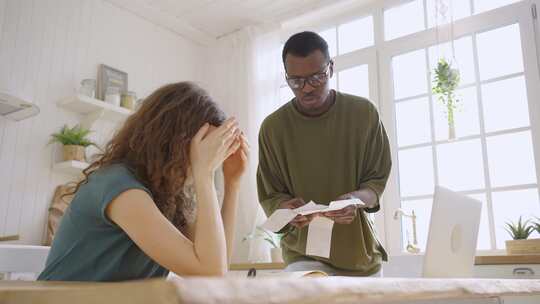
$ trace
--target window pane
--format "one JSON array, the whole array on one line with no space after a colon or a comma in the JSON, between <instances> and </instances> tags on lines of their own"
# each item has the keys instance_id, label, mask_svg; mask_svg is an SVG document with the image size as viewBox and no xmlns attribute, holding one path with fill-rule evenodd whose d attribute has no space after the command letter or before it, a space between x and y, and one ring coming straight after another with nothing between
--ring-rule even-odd
<instances>
[{"instance_id":1,"label":"window pane","mask_svg":"<svg viewBox=\"0 0 540 304\"><path fill-rule=\"evenodd\" d=\"M394 57L393 60L393 70L394 92L395 99L399 99L408 97L427 93L427 82L425 49L422 49L417 51Z\"/></svg>"},{"instance_id":2,"label":"window pane","mask_svg":"<svg viewBox=\"0 0 540 304\"><path fill-rule=\"evenodd\" d=\"M409 3L385 10L384 14L385 34L385 40L390 40L424 30L425 29L424 20L424 11L423 0L416 0Z\"/></svg>"},{"instance_id":3,"label":"window pane","mask_svg":"<svg viewBox=\"0 0 540 304\"><path fill-rule=\"evenodd\" d=\"M529 113L525 79L524 77L518 77L482 85L483 106L484 110L485 124L486 131L490 132L514 128L525 127L529 126Z\"/></svg>"},{"instance_id":4,"label":"window pane","mask_svg":"<svg viewBox=\"0 0 540 304\"><path fill-rule=\"evenodd\" d=\"M280 101L282 104L287 102L294 98L294 95L291 89L287 86L281 86L279 90L279 95Z\"/></svg>"},{"instance_id":5,"label":"window pane","mask_svg":"<svg viewBox=\"0 0 540 304\"><path fill-rule=\"evenodd\" d=\"M476 135L480 133L478 109L476 88L472 87L470 88L462 89L456 91L456 95L459 101L457 107L454 111L454 125L456 137L462 137L472 135ZM435 135L437 140L445 140L449 139L449 129L447 115L447 107L434 96Z\"/></svg>"},{"instance_id":6,"label":"window pane","mask_svg":"<svg viewBox=\"0 0 540 304\"><path fill-rule=\"evenodd\" d=\"M481 81L514 73L523 72L523 58L521 47L521 41L518 23L505 27L479 34L477 38L480 71Z\"/></svg>"},{"instance_id":7,"label":"window pane","mask_svg":"<svg viewBox=\"0 0 540 304\"><path fill-rule=\"evenodd\" d=\"M338 77L334 76L332 77L331 77L329 81L330 83L330 88L336 90L337 90L337 78Z\"/></svg>"},{"instance_id":8,"label":"window pane","mask_svg":"<svg viewBox=\"0 0 540 304\"><path fill-rule=\"evenodd\" d=\"M429 142L431 141L430 114L429 113L429 102L427 97L414 100L400 102L396 103L396 126L398 145L399 147Z\"/></svg>"},{"instance_id":9,"label":"window pane","mask_svg":"<svg viewBox=\"0 0 540 304\"><path fill-rule=\"evenodd\" d=\"M329 53L331 57L335 57L337 53L337 43L336 28L334 27L329 29L328 29L318 33L327 43L329 48Z\"/></svg>"},{"instance_id":10,"label":"window pane","mask_svg":"<svg viewBox=\"0 0 540 304\"><path fill-rule=\"evenodd\" d=\"M374 17L370 16L357 20L338 26L339 44L339 54L344 54L356 50L371 46L374 44L374 39L373 18Z\"/></svg>"},{"instance_id":11,"label":"window pane","mask_svg":"<svg viewBox=\"0 0 540 304\"><path fill-rule=\"evenodd\" d=\"M361 96L369 99L369 76L368 65L363 65L345 70L339 72L339 90L342 92L358 96Z\"/></svg>"},{"instance_id":12,"label":"window pane","mask_svg":"<svg viewBox=\"0 0 540 304\"><path fill-rule=\"evenodd\" d=\"M432 199L425 200L419 200L403 201L401 205L402 210L407 214L411 214L413 209L416 215L417 231L417 235L418 247L423 251L425 251L431 215L432 203ZM402 218L403 247L404 251L407 245L407 233L411 244L413 243L413 236L412 219L408 218Z\"/></svg>"},{"instance_id":13,"label":"window pane","mask_svg":"<svg viewBox=\"0 0 540 304\"><path fill-rule=\"evenodd\" d=\"M468 195L472 198L481 201L482 203L481 219L477 243L477 250L487 250L491 249L490 232L488 215L488 211L486 201L487 201L485 193L480 194Z\"/></svg>"},{"instance_id":14,"label":"window pane","mask_svg":"<svg viewBox=\"0 0 540 304\"><path fill-rule=\"evenodd\" d=\"M459 0L427 0L428 25L430 28L437 25L441 25L449 23L452 21L452 15L454 20L458 20L466 17L471 15L471 9L469 1ZM445 5L443 6L436 7L437 3L442 3Z\"/></svg>"},{"instance_id":15,"label":"window pane","mask_svg":"<svg viewBox=\"0 0 540 304\"><path fill-rule=\"evenodd\" d=\"M474 56L471 37L469 36L454 41L454 53L453 55L451 42L445 43L440 45L436 45L429 48L430 69L432 76L432 84L435 75L434 70L437 66L439 59L446 58L448 62L452 62L453 68L458 68L460 72L460 85L470 84L475 82L475 73Z\"/></svg>"},{"instance_id":16,"label":"window pane","mask_svg":"<svg viewBox=\"0 0 540 304\"><path fill-rule=\"evenodd\" d=\"M520 0L474 0L475 14L478 13L484 12L490 10L503 6L519 2Z\"/></svg>"},{"instance_id":17,"label":"window pane","mask_svg":"<svg viewBox=\"0 0 540 304\"><path fill-rule=\"evenodd\" d=\"M505 222L517 222L520 216L522 216L524 220L529 218L540 217L540 207L538 195L538 190L536 189L531 189L515 191L495 192L492 194L493 204L494 218L497 248L500 249L505 249L505 240L510 240L511 238L507 231L505 229Z\"/></svg>"},{"instance_id":18,"label":"window pane","mask_svg":"<svg viewBox=\"0 0 540 304\"><path fill-rule=\"evenodd\" d=\"M402 197L411 196L432 194L434 189L434 181L433 164L432 147L424 147L420 148L416 148L399 151L399 169L400 191Z\"/></svg>"},{"instance_id":19,"label":"window pane","mask_svg":"<svg viewBox=\"0 0 540 304\"><path fill-rule=\"evenodd\" d=\"M517 185L537 182L535 160L534 160L532 143L530 131L522 132L496 136L487 137L487 148L491 183L493 187Z\"/></svg>"},{"instance_id":20,"label":"window pane","mask_svg":"<svg viewBox=\"0 0 540 304\"><path fill-rule=\"evenodd\" d=\"M449 143L437 146L437 156L439 179L439 184L455 191L471 190L484 188L485 182L483 170L484 170L482 153L480 139Z\"/></svg>"}]
</instances>

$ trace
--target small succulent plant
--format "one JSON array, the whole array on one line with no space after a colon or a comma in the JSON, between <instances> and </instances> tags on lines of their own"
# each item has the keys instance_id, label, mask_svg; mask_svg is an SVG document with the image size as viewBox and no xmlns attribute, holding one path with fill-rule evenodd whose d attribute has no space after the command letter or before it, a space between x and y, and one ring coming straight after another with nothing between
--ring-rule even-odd
<instances>
[{"instance_id":1,"label":"small succulent plant","mask_svg":"<svg viewBox=\"0 0 540 304\"><path fill-rule=\"evenodd\" d=\"M527 220L523 221L521 215L519 219L517 222L507 222L505 228L506 230L511 236L514 240L523 240L527 239L530 235L536 228L536 226L530 225L530 220Z\"/></svg>"}]
</instances>

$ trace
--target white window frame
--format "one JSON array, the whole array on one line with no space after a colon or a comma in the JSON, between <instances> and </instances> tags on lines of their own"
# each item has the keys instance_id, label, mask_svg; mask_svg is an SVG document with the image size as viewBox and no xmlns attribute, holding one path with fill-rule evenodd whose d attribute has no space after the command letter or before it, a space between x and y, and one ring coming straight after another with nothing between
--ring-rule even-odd
<instances>
[{"instance_id":1,"label":"white window frame","mask_svg":"<svg viewBox=\"0 0 540 304\"><path fill-rule=\"evenodd\" d=\"M525 1L480 14L457 21L454 25L454 31L455 39L465 36L472 35L513 24L519 24L521 37L524 63L524 74L526 81L531 127L521 128L525 130L530 129L532 136L537 178L540 181L540 107L534 101L538 100L540 87L534 30L534 24L531 12L531 2ZM395 130L395 110L393 93L391 60L394 56L421 49L428 48L433 45L436 40L436 29L428 29L428 30L387 42L381 52L380 58L381 70L381 79L388 79L382 84L381 91L383 103L381 109L383 120L392 142L392 154L394 167L385 192L385 212L387 249L393 254L399 254L403 253L401 222L393 220L393 211L401 206L401 198L399 189L397 141ZM460 139L480 138L482 145L482 151L484 163L484 173L486 184L482 191L461 191L465 194L486 193L487 197L488 218L492 248L496 248L495 239L495 226L491 200L492 188L489 179L489 170L486 146L486 134L484 130L483 114L481 110L482 98L480 88L477 84L487 82L479 80L478 58L475 58L476 81L473 86L476 87L478 96L481 134ZM538 188L538 184L507 187L500 187L495 190L515 190L533 186ZM429 144L419 146L434 146L448 141L436 141L432 133L432 140ZM437 160L436 149L433 149L433 167L436 173L437 167ZM513 133L520 129L487 133L489 135ZM448 33L439 33L440 37L449 37ZM492 249L479 252L497 252L498 250ZM476 50L476 44L473 38L473 49ZM505 76L496 80L501 80L509 77ZM431 107L434 102L429 102ZM433 124L433 114L431 118ZM434 184L438 184L437 179Z\"/></svg>"},{"instance_id":2,"label":"white window frame","mask_svg":"<svg viewBox=\"0 0 540 304\"><path fill-rule=\"evenodd\" d=\"M375 215L375 222L380 238L390 255L406 254L403 250L401 221L394 220L393 215L395 210L401 207L398 173L398 149L395 128L395 109L394 104L391 60L393 56L428 47L437 44L437 28L427 28L427 19L425 23L427 29L413 34L387 41L384 40L384 10L412 0L387 0L350 9L345 14L326 16L318 14L287 23L283 29L282 36L284 41L293 33L303 30L321 31L369 15L373 15L374 29L374 46L345 54L339 56L339 49L335 58L335 74L351 67L368 64L370 83L370 99L378 108L385 126L391 143L393 167L382 201L383 209ZM537 178L540 182L540 104L533 101L540 100L540 81L535 26L536 20L532 19L531 6L540 0L525 0L520 2L458 20L454 24L454 39L517 23L519 24L522 43L524 70L527 86L527 95L529 103L530 123L537 174ZM480 138L482 142L485 179L489 178L489 168L487 164L486 141L485 133L470 138ZM491 240L494 247L495 230L490 196L487 201ZM443 43L449 40L450 28L442 26L438 31L439 42ZM478 69L478 58L475 58L476 72L475 86L480 83ZM483 191L489 196L491 186L487 183ZM469 0L471 4L471 11L475 10L473 0ZM483 120L480 131L484 133ZM502 131L493 133L502 134L509 132ZM434 157L434 169L438 168ZM504 187L513 190L519 187ZM479 106L481 107L481 96L479 96ZM424 8L426 9L426 0L424 0ZM463 192L469 194L471 190Z\"/></svg>"}]
</instances>

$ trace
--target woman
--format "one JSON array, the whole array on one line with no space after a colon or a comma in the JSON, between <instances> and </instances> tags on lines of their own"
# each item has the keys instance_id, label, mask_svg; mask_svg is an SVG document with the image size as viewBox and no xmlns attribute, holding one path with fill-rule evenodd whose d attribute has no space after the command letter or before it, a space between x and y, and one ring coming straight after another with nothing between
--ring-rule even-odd
<instances>
[{"instance_id":1,"label":"woman","mask_svg":"<svg viewBox=\"0 0 540 304\"><path fill-rule=\"evenodd\" d=\"M138 111L132 115L109 143L104 152L85 172L85 179L76 186L74 199L65 214L55 237L45 267L37 280L88 281L119 281L166 276L170 270L181 276L197 275L218 276L226 273L231 249L240 180L247 166L248 146L234 119L225 119L224 114L204 90L191 83L183 82L164 86L149 96ZM214 184L215 170L223 164L224 186L224 200L220 211Z\"/></svg>"}]
</instances>

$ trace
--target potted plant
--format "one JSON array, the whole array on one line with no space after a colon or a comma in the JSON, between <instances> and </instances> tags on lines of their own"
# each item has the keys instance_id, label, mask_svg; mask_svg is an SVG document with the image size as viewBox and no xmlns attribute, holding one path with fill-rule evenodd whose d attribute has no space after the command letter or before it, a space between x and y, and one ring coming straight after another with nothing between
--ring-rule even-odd
<instances>
[{"instance_id":1,"label":"potted plant","mask_svg":"<svg viewBox=\"0 0 540 304\"><path fill-rule=\"evenodd\" d=\"M439 101L444 105L449 129L449 139L455 139L455 125L454 114L459 101L455 94L455 89L459 86L460 80L460 74L458 69L453 68L451 64L443 57L439 61L437 66L434 70L435 76L433 81L434 85L432 89L433 93L438 95Z\"/></svg>"},{"instance_id":2,"label":"potted plant","mask_svg":"<svg viewBox=\"0 0 540 304\"><path fill-rule=\"evenodd\" d=\"M70 128L65 124L60 131L51 135L51 139L49 144L57 142L63 145L63 160L66 161L75 160L85 162L85 149L89 146L93 146L98 147L94 142L90 141L87 137L91 131L82 127L79 125Z\"/></svg>"},{"instance_id":3,"label":"potted plant","mask_svg":"<svg viewBox=\"0 0 540 304\"><path fill-rule=\"evenodd\" d=\"M256 238L263 238L271 247L271 258L272 262L277 263L282 263L283 261L282 255L282 251L279 245L281 236L268 231L261 227L257 226L254 232L249 234L243 238L242 242Z\"/></svg>"},{"instance_id":4,"label":"potted plant","mask_svg":"<svg viewBox=\"0 0 540 304\"><path fill-rule=\"evenodd\" d=\"M536 217L536 221L531 224L533 225L531 225L535 231L539 234L540 234L540 218Z\"/></svg>"},{"instance_id":5,"label":"potted plant","mask_svg":"<svg viewBox=\"0 0 540 304\"><path fill-rule=\"evenodd\" d=\"M508 254L536 254L540 253L540 239L527 239L535 229L534 225L530 225L530 220L523 221L521 216L517 222L518 223L511 222L507 222L506 225L505 230L509 233L513 240L506 240L506 249Z\"/></svg>"}]
</instances>

